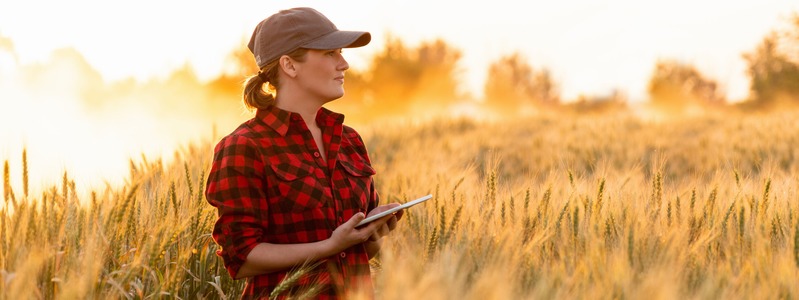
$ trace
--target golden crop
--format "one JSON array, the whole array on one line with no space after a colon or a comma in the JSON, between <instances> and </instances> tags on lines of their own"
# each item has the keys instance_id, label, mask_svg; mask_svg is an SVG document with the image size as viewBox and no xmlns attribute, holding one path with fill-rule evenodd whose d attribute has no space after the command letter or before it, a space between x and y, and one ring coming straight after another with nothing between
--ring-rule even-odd
<instances>
[{"instance_id":1,"label":"golden crop","mask_svg":"<svg viewBox=\"0 0 799 300\"><path fill-rule=\"evenodd\" d=\"M444 120L365 127L361 129L378 173L376 179L383 202L403 202L431 192L435 198L407 211L398 230L384 240L382 254L372 262L379 299L649 298L653 299L718 298L774 299L799 297L799 124L797 111L754 115L727 113L700 117L647 121L622 112L597 115L546 114L504 121ZM217 213L203 199L204 178L210 163L213 139L180 150L174 163L166 165L159 159L132 161L126 184L79 195L67 173L62 182L39 195L28 195L26 169L23 188L10 186L11 171L6 162L4 205L0 206L0 298L90 299L178 297L185 299L238 297L243 283L231 281L215 254L217 247L209 236Z\"/></svg>"}]
</instances>

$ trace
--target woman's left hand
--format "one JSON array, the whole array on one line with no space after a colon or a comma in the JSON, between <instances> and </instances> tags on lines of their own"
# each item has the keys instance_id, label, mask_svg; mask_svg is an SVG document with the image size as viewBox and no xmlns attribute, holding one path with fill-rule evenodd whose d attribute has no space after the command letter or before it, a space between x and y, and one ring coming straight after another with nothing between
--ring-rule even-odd
<instances>
[{"instance_id":1,"label":"woman's left hand","mask_svg":"<svg viewBox=\"0 0 799 300\"><path fill-rule=\"evenodd\" d=\"M396 228L398 221L403 217L404 210L400 210L395 213L388 216L382 218L388 218L386 222L382 225L370 236L369 241L377 241L383 237L387 235ZM395 203L379 206L374 209L370 211L367 217L376 214L380 213L384 211L400 205L401 204Z\"/></svg>"}]
</instances>

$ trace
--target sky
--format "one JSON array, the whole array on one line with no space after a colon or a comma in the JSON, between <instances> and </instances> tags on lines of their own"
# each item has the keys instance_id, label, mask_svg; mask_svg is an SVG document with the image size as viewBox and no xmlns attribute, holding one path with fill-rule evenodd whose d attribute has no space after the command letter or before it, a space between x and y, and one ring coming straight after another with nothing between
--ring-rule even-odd
<instances>
[{"instance_id":1,"label":"sky","mask_svg":"<svg viewBox=\"0 0 799 300\"><path fill-rule=\"evenodd\" d=\"M488 65L502 56L518 51L526 57L532 67L549 69L561 87L562 99L572 99L579 95L605 95L616 89L623 91L634 101L646 97L646 82L658 59L675 59L695 66L708 77L717 81L730 100L745 97L749 85L742 54L753 50L769 31L785 24L785 20L792 12L799 12L799 1L777 0L684 0L662 1L621 0L507 1L424 1L414 0L392 1L177 1L150 0L130 1L47 1L33 0L12 2L5 0L0 11L0 36L12 39L22 64L44 60L57 48L74 47L109 81L133 77L141 79L165 74L188 63L195 67L201 78L212 78L221 70L226 54L245 42L258 22L279 9L300 6L314 7L326 15L342 30L362 30L372 32L373 42L365 48L348 50L347 57L354 68L365 68L369 56L380 50L387 35L397 36L410 45L441 38L463 52L461 75L465 90L480 95Z\"/></svg>"},{"instance_id":2,"label":"sky","mask_svg":"<svg viewBox=\"0 0 799 300\"><path fill-rule=\"evenodd\" d=\"M81 104L81 88L99 81L80 77L99 73L104 84L134 80L164 79L178 69L190 64L201 79L212 79L222 71L227 55L247 42L256 24L279 9L301 6L312 6L330 18L340 29L372 32L372 43L365 47L343 51L353 69L367 68L370 57L382 49L387 36L398 37L410 47L440 38L463 53L460 66L463 89L480 99L487 67L502 56L519 52L534 69L547 68L561 88L561 98L567 101L581 95L604 97L619 89L633 102L646 99L646 84L658 59L673 59L694 65L706 77L716 81L729 100L743 99L749 90L742 53L753 51L769 31L785 26L790 13L799 13L799 1L775 0L744 1L700 0L644 1L640 0L484 1L254 1L176 1L158 0L118 1L114 0L18 1L0 0L0 160L9 160L12 173L19 174L22 148L27 149L34 186L57 182L67 169L79 184L102 186L103 181L118 182L128 170L128 159L143 154L167 157L190 137L207 132L208 126L189 112L191 105L178 107L183 114L153 114L154 107L164 106L151 94L120 95L103 113L89 113ZM95 72L73 62L77 52ZM19 175L11 180L19 187Z\"/></svg>"}]
</instances>

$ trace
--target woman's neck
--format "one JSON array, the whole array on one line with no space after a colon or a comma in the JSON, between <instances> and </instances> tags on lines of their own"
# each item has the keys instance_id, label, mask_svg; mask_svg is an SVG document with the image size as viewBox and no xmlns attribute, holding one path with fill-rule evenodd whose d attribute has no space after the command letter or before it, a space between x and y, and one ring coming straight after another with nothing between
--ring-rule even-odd
<instances>
[{"instance_id":1,"label":"woman's neck","mask_svg":"<svg viewBox=\"0 0 799 300\"><path fill-rule=\"evenodd\" d=\"M315 120L317 114L322 105L314 103L310 101L303 101L300 99L292 99L286 100L286 98L277 97L275 106L281 109L300 114L306 124L310 128L317 126Z\"/></svg>"}]
</instances>

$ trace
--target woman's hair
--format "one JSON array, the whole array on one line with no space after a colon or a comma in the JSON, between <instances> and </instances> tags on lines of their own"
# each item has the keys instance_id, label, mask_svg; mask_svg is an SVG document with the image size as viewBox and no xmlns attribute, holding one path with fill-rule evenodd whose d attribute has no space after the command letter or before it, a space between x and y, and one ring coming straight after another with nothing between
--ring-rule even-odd
<instances>
[{"instance_id":1,"label":"woman's hair","mask_svg":"<svg viewBox=\"0 0 799 300\"><path fill-rule=\"evenodd\" d=\"M260 70L258 74L252 75L246 79L243 92L243 100L245 107L249 110L253 110L265 108L274 105L276 93L279 86L278 70L279 58L267 64ZM299 48L285 55L295 60L301 62L305 61L305 56L308 50L304 48ZM266 84L266 89L263 88Z\"/></svg>"}]
</instances>

